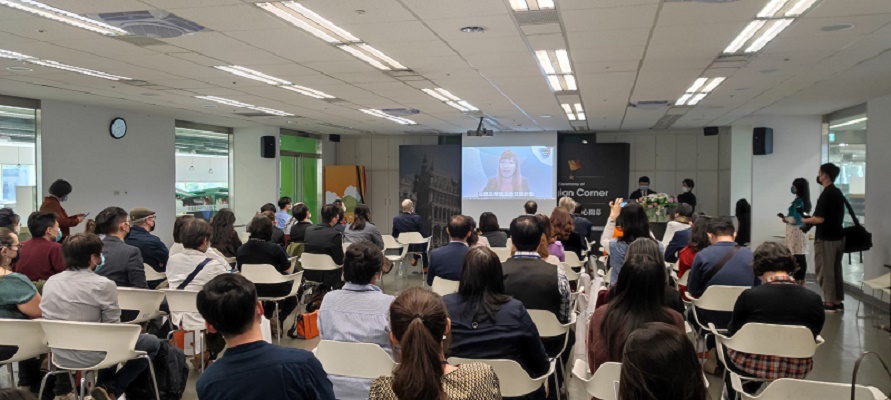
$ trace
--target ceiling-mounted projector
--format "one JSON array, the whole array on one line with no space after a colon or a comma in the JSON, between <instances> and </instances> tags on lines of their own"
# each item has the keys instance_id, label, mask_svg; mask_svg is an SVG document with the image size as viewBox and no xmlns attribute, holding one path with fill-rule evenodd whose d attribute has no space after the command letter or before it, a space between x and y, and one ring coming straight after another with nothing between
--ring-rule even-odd
<instances>
[{"instance_id":1,"label":"ceiling-mounted projector","mask_svg":"<svg viewBox=\"0 0 891 400\"><path fill-rule=\"evenodd\" d=\"M494 133L491 129L486 129L483 125L484 117L480 117L480 121L476 130L467 130L467 136L488 137L492 137Z\"/></svg>"}]
</instances>

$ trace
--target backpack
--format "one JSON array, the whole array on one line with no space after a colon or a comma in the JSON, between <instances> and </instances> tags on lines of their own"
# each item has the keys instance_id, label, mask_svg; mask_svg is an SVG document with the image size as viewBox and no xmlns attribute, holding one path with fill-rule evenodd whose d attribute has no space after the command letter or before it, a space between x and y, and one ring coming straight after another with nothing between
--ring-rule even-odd
<instances>
[{"instance_id":1,"label":"backpack","mask_svg":"<svg viewBox=\"0 0 891 400\"><path fill-rule=\"evenodd\" d=\"M153 361L154 371L157 378L159 391L161 400L180 400L183 396L188 378L189 372L184 353L179 349L166 341L161 341L157 356ZM126 399L131 400L155 400L150 372L146 369L133 381L125 391Z\"/></svg>"}]
</instances>

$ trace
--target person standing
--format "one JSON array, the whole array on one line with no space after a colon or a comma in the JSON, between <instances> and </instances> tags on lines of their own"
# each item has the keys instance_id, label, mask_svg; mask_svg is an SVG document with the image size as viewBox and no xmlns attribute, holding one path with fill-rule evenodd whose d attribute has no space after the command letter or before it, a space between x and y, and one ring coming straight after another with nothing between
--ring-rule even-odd
<instances>
[{"instance_id":1,"label":"person standing","mask_svg":"<svg viewBox=\"0 0 891 400\"><path fill-rule=\"evenodd\" d=\"M61 229L62 235L62 240L70 235L70 228L76 226L85 219L85 214L77 214L73 216L69 216L61 205L61 202L67 201L69 195L72 191L72 185L65 180L59 179L52 183L49 189L49 196L46 197L38 210L43 213L54 213ZM62 243L61 239L57 242Z\"/></svg>"},{"instance_id":2,"label":"person standing","mask_svg":"<svg viewBox=\"0 0 891 400\"><path fill-rule=\"evenodd\" d=\"M682 193L678 194L677 199L679 203L684 203L690 205L694 212L697 203L696 196L691 192L695 186L694 180L687 178L682 181L681 189Z\"/></svg>"},{"instance_id":3,"label":"person standing","mask_svg":"<svg viewBox=\"0 0 891 400\"><path fill-rule=\"evenodd\" d=\"M650 182L650 178L647 176L641 176L639 179L639 188L630 194L629 199L635 201L643 197L645 197L651 194L657 193L649 187Z\"/></svg>"},{"instance_id":4,"label":"person standing","mask_svg":"<svg viewBox=\"0 0 891 400\"><path fill-rule=\"evenodd\" d=\"M844 239L843 226L846 200L843 193L833 184L840 172L839 167L832 163L827 163L820 166L816 180L824 189L817 202L813 216L802 220L804 224L816 226L815 239L815 270L817 279L823 290L824 309L828 312L838 312L844 310L843 301L844 297L841 265L844 248Z\"/></svg>"},{"instance_id":5,"label":"person standing","mask_svg":"<svg viewBox=\"0 0 891 400\"><path fill-rule=\"evenodd\" d=\"M783 219L786 225L785 238L785 244L795 257L798 268L793 274L795 281L800 285L804 285L806 276L807 266L806 256L808 252L808 241L807 234L801 229L803 225L802 221L811 210L812 206L810 198L810 192L807 180L803 178L796 178L792 184L791 191L796 197L790 205L787 214Z\"/></svg>"}]
</instances>

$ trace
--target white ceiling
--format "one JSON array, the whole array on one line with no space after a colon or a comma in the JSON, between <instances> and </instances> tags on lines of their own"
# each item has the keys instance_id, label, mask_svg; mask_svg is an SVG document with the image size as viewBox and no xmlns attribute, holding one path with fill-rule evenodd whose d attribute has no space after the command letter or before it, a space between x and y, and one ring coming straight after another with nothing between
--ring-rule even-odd
<instances>
[{"instance_id":1,"label":"white ceiling","mask_svg":"<svg viewBox=\"0 0 891 400\"><path fill-rule=\"evenodd\" d=\"M763 0L740 0L726 3L668 2L657 0L557 0L560 28L519 26L506 0L306 0L301 3L389 55L428 80L466 100L517 132L572 129L541 73L531 50L567 43L591 131L648 130L668 111L628 108L628 102L677 99L698 76L728 76L727 81L674 124L675 129L727 124L751 114L825 114L891 92L891 0L822 0L756 56L725 69L714 63L717 56L767 2ZM166 45L142 47L0 6L0 48L149 82L154 86L145 88L32 65L33 72L14 72L5 69L22 63L0 58L0 94L42 99L54 99L168 115L184 120L235 127L266 124L319 133L353 134L360 131L391 134L431 130L455 134L476 127L476 121L418 90L427 84L395 79L254 6L249 0L44 0L53 6L81 14L162 9L205 26L212 31L166 40ZM240 65L333 95L347 102L321 101L210 68L226 64ZM211 108L195 95L218 96L293 113L298 117L242 117L232 113L248 111L221 105ZM404 108L420 109L421 114L410 116L419 126L403 126L358 112L358 108ZM823 33L822 26L851 23L852 29ZM458 30L465 26L484 26L488 32L469 35Z\"/></svg>"}]
</instances>

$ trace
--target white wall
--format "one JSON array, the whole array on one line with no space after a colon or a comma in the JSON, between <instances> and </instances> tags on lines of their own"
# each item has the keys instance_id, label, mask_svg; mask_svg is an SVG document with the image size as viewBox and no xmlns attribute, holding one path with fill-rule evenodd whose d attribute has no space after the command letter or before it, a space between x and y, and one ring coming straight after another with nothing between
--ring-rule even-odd
<instances>
[{"instance_id":1,"label":"white wall","mask_svg":"<svg viewBox=\"0 0 891 400\"><path fill-rule=\"evenodd\" d=\"M751 247L755 248L765 241L783 241L774 235L785 235L785 225L777 218L778 213L786 213L793 198L790 189L792 182L795 178L802 177L810 182L812 203L815 205L820 192L815 180L821 161L820 151L822 138L821 124L822 116L754 116L752 120L752 127L773 127L773 154L752 156L752 228ZM748 143L749 154L751 154L751 142Z\"/></svg>"},{"instance_id":2,"label":"white wall","mask_svg":"<svg viewBox=\"0 0 891 400\"><path fill-rule=\"evenodd\" d=\"M233 175L232 188L230 188L231 206L236 216L236 225L246 225L264 203L276 203L280 195L280 160L278 154L279 128L271 127L254 127L250 128L238 128L234 129L232 156ZM274 136L276 145L275 158L261 158L260 153L261 136Z\"/></svg>"},{"instance_id":3,"label":"white wall","mask_svg":"<svg viewBox=\"0 0 891 400\"><path fill-rule=\"evenodd\" d=\"M891 185L887 174L891 169L891 151L891 95L869 101L867 105L867 113L868 117L867 128L866 221L867 228L873 235L874 247L865 253L865 279L871 279L888 272L883 264L891 264L891 217L889 213L888 206L891 201Z\"/></svg>"},{"instance_id":4,"label":"white wall","mask_svg":"<svg viewBox=\"0 0 891 400\"><path fill-rule=\"evenodd\" d=\"M731 128L731 143L730 194L728 207L725 212L729 215L735 215L735 204L740 199L746 199L751 203L752 195L752 142L753 134L751 122L747 120L734 124Z\"/></svg>"},{"instance_id":5,"label":"white wall","mask_svg":"<svg viewBox=\"0 0 891 400\"><path fill-rule=\"evenodd\" d=\"M146 207L156 211L159 220L157 235L168 244L172 242L172 225L175 215L174 118L134 112L92 107L50 100L42 101L41 138L42 177L44 190L56 179L66 179L74 186L69 201L63 204L69 214L90 212L93 219L105 207L118 206L128 210L135 207ZM128 123L128 134L118 141L109 135L109 124L114 117L123 117ZM73 229L73 233L82 232L84 224Z\"/></svg>"},{"instance_id":6,"label":"white wall","mask_svg":"<svg viewBox=\"0 0 891 400\"><path fill-rule=\"evenodd\" d=\"M597 133L597 143L630 143L630 165L629 188L634 191L638 185L638 178L642 176L650 176L652 189L676 196L680 191L682 179L692 178L696 184L693 193L697 196L697 211L702 211L712 215L728 215L724 206L729 200L730 181L730 130L722 129L721 134L714 136L704 136L701 129L693 130L654 132L653 131Z\"/></svg>"},{"instance_id":7,"label":"white wall","mask_svg":"<svg viewBox=\"0 0 891 400\"><path fill-rule=\"evenodd\" d=\"M435 136L378 136L342 137L342 141L336 146L336 165L362 165L366 167L367 188L366 193L366 201L372 212L372 220L384 234L390 234L392 229L392 218L399 213L399 207L402 199L398 199L399 189L399 145L406 145L437 144L439 139ZM323 155L327 149L323 147Z\"/></svg>"}]
</instances>

